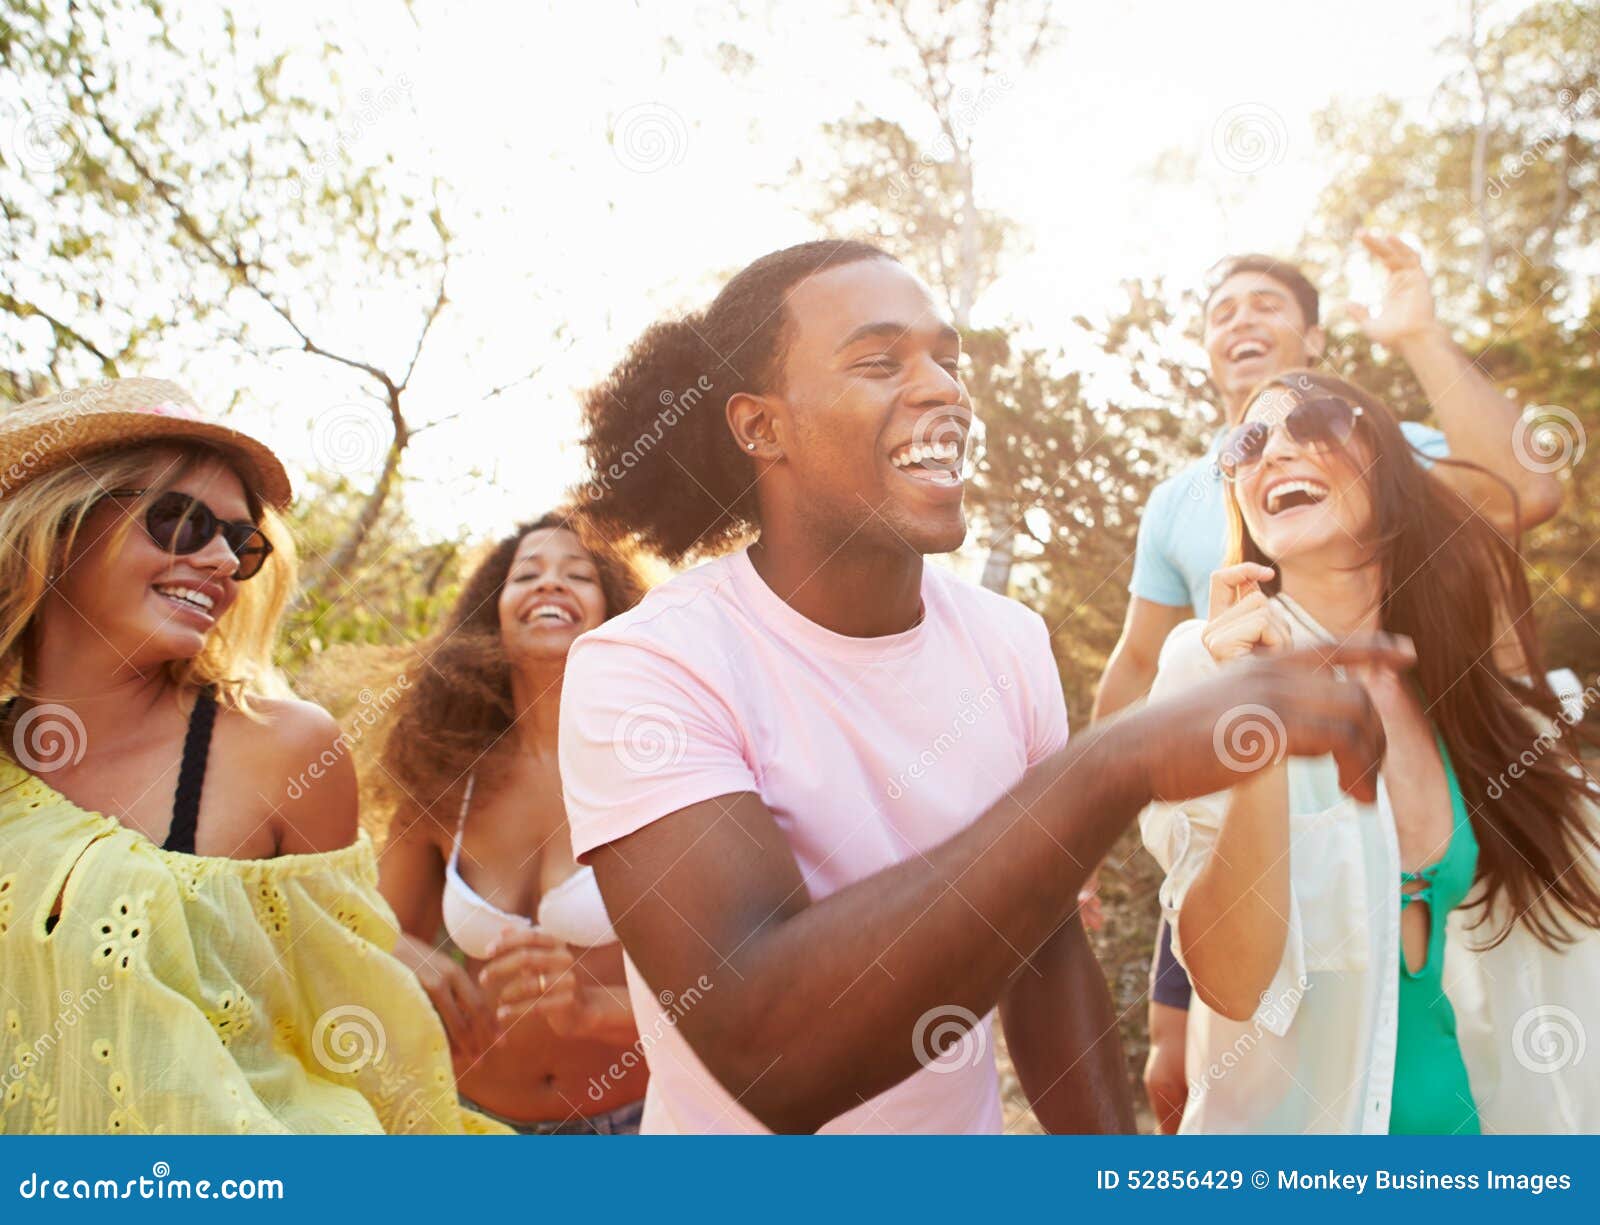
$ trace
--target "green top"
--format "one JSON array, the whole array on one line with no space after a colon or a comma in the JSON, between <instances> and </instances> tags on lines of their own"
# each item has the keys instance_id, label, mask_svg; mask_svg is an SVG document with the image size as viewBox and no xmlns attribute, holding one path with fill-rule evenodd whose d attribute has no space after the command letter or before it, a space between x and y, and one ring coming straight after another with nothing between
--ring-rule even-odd
<instances>
[{"instance_id":1,"label":"green top","mask_svg":"<svg viewBox=\"0 0 1600 1225\"><path fill-rule=\"evenodd\" d=\"M1478 1134L1481 1128L1456 1034L1455 1015L1443 987L1446 927L1449 913L1463 902L1474 881L1479 849L1448 749L1436 730L1436 740L1447 778L1453 814L1452 836L1443 857L1416 873L1402 872L1401 910L1416 902L1428 903L1430 925L1426 958L1420 970L1412 973L1401 950L1396 1064L1390 1121L1391 1134ZM1422 887L1408 893L1403 886L1418 881Z\"/></svg>"}]
</instances>

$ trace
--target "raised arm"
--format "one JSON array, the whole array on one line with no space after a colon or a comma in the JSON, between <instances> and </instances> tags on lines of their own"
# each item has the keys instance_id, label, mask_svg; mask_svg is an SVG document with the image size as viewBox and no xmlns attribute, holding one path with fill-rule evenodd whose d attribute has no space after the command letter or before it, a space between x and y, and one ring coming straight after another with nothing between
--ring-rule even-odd
<instances>
[{"instance_id":1,"label":"raised arm","mask_svg":"<svg viewBox=\"0 0 1600 1225\"><path fill-rule=\"evenodd\" d=\"M1186 841L1189 855L1210 845L1177 905L1176 938L1194 989L1213 1010L1240 1021L1251 1016L1282 961L1290 906L1290 857L1286 766L1275 757L1270 724L1259 725L1259 754L1246 753L1233 786L1223 795L1205 797L1189 806ZM1235 666L1254 655L1287 650L1291 631L1281 611L1259 589L1275 575L1272 568L1246 561L1217 570L1211 577L1208 620L1198 633L1171 640L1156 688L1158 697L1213 674L1219 665ZM1170 844L1154 847L1169 875L1166 890L1172 887L1174 864L1161 852L1173 850ZM1219 815L1215 822L1199 817L1201 808Z\"/></svg>"},{"instance_id":2,"label":"raised arm","mask_svg":"<svg viewBox=\"0 0 1600 1225\"><path fill-rule=\"evenodd\" d=\"M1223 823L1205 867L1196 876L1179 913L1177 933L1193 988L1209 1007L1234 1020L1246 1021L1254 1014L1281 961L1286 937L1290 887L1286 767L1281 763L1246 778L1229 793Z\"/></svg>"},{"instance_id":3,"label":"raised arm","mask_svg":"<svg viewBox=\"0 0 1600 1225\"><path fill-rule=\"evenodd\" d=\"M1435 474L1461 492L1478 511L1504 533L1531 528L1552 518L1561 507L1562 486L1554 476L1518 460L1525 448L1514 444L1521 411L1480 372L1435 316L1433 297L1418 253L1399 238L1364 231L1360 238L1369 252L1386 268L1388 279L1380 314L1373 316L1355 306L1350 312L1370 338L1399 353L1414 372L1434 411L1453 458L1469 461L1507 482L1518 495L1515 510L1500 483L1468 470L1439 465Z\"/></svg>"},{"instance_id":4,"label":"raised arm","mask_svg":"<svg viewBox=\"0 0 1600 1225\"><path fill-rule=\"evenodd\" d=\"M977 1018L993 1009L1026 959L1066 923L1086 874L1147 801L1211 794L1237 779L1214 749L1213 730L1240 703L1258 703L1279 714L1289 753L1337 756L1343 786L1370 800L1383 747L1381 725L1362 687L1328 677L1325 664L1364 661L1404 668L1414 657L1407 645L1350 645L1246 663L1228 677L1094 727L1038 766L970 826L929 851L813 902L779 825L757 795L744 792L689 805L592 851L591 861L625 949L653 990L682 993L704 976L714 984L677 1024L710 1071L763 1123L778 1131L809 1131L899 1082L920 1066L912 1034L929 1010L958 1008Z\"/></svg>"}]
</instances>

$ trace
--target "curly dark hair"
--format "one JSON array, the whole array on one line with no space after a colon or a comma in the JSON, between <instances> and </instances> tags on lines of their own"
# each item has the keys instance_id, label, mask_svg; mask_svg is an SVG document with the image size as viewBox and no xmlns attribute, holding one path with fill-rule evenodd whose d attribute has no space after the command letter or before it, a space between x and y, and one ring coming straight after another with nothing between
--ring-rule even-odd
<instances>
[{"instance_id":1,"label":"curly dark hair","mask_svg":"<svg viewBox=\"0 0 1600 1225\"><path fill-rule=\"evenodd\" d=\"M760 257L733 277L704 311L655 323L640 336L609 375L582 398L590 476L580 492L590 516L610 530L630 535L642 546L670 562L721 552L759 526L751 460L738 448L725 419L724 409L732 395L778 390L789 336L788 294L799 282L826 269L863 260L894 258L870 244L845 239L803 243Z\"/></svg>"},{"instance_id":2,"label":"curly dark hair","mask_svg":"<svg viewBox=\"0 0 1600 1225\"><path fill-rule=\"evenodd\" d=\"M498 604L518 545L529 532L544 528L566 528L575 532L595 561L608 620L634 606L645 592L645 582L627 550L593 524L583 512L571 509L549 513L522 525L498 541L469 574L452 609L440 628L416 647L408 672L414 679L387 715L374 790L400 826L425 815L440 817L451 813L468 774L486 765L491 750L511 728L515 717L510 664L501 640Z\"/></svg>"}]
</instances>

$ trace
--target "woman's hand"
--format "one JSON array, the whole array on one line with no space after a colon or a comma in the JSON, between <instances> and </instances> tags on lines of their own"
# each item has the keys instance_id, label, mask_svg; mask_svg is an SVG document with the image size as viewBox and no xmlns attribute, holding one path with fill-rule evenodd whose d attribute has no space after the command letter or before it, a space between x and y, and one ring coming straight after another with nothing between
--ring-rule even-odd
<instances>
[{"instance_id":1,"label":"woman's hand","mask_svg":"<svg viewBox=\"0 0 1600 1225\"><path fill-rule=\"evenodd\" d=\"M480 972L479 983L495 1002L495 1015L503 1026L526 1015L538 1016L557 1034L574 1037L582 1032L585 1022L585 997L571 949L565 943L537 931L524 929L504 933L492 947L489 960Z\"/></svg>"},{"instance_id":2,"label":"woman's hand","mask_svg":"<svg viewBox=\"0 0 1600 1225\"><path fill-rule=\"evenodd\" d=\"M1213 658L1219 663L1260 652L1287 649L1291 642L1287 618L1259 589L1259 583L1272 579L1274 572L1270 567L1245 562L1217 570L1211 577L1210 609L1208 621L1201 634L1202 641Z\"/></svg>"},{"instance_id":3,"label":"woman's hand","mask_svg":"<svg viewBox=\"0 0 1600 1225\"><path fill-rule=\"evenodd\" d=\"M500 1033L491 1009L490 1000L468 972L444 952L430 946L402 931L394 951L395 956L415 974L443 1022L457 1068L476 1059L488 1050Z\"/></svg>"}]
</instances>

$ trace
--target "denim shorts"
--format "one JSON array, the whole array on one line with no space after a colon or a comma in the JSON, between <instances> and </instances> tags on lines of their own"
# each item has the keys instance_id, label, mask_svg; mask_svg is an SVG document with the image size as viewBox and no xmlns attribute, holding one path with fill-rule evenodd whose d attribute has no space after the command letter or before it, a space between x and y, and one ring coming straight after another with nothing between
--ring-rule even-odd
<instances>
[{"instance_id":1,"label":"denim shorts","mask_svg":"<svg viewBox=\"0 0 1600 1225\"><path fill-rule=\"evenodd\" d=\"M507 1126L520 1135L635 1135L639 1133L643 1109L643 1099L598 1115L575 1115L565 1120L519 1121L505 1117L480 1105L463 1095L459 1095L461 1104L467 1108Z\"/></svg>"}]
</instances>

